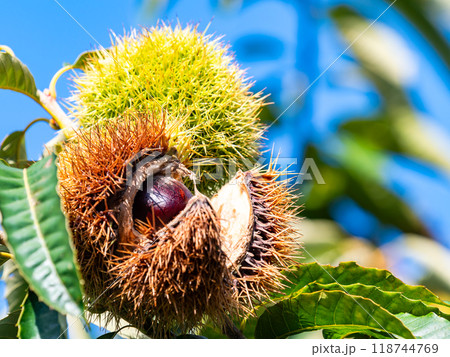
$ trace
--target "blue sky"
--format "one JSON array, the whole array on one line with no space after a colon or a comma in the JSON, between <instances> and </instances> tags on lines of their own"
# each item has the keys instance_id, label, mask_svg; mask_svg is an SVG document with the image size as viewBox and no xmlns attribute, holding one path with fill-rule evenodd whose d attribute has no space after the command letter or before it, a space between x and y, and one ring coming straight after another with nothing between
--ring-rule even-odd
<instances>
[{"instance_id":1,"label":"blue sky","mask_svg":"<svg viewBox=\"0 0 450 357\"><path fill-rule=\"evenodd\" d=\"M7 0L4 6L7 10L0 24L0 43L11 47L15 53L29 68L34 75L38 89L46 89L54 73L66 62L73 62L81 52L110 44L110 31L121 34L136 26L155 24L158 18L168 22L198 23L201 29L209 26L208 34L224 35L224 41L231 43L237 59L256 81L255 89L262 89L271 94L270 100L277 104L271 108L279 113L285 108L331 63L340 56L346 45L338 35L327 15L327 8L334 3L363 4L358 0L336 1L322 0L296 1L246 1L242 7L234 6L218 9L216 1L210 0L162 2L153 14L143 12L142 0L76 2L72 1L19 1ZM282 157L301 158L305 142L310 140L326 144L329 136L333 136L339 123L349 117L370 116L378 110L381 100L372 84L361 76L352 75L357 69L350 49L284 114L268 134L268 145L281 152ZM377 24L390 26L391 34L407 54L408 62L415 69L404 86L422 122L434 125L434 138L442 135L442 153L449 158L450 121L448 117L450 110L449 88L450 76L443 63L423 38L403 16L392 8L384 14ZM450 199L450 178L448 173L436 172L405 158L392 157L386 171L386 185L403 197L426 222L439 241L450 247L450 218L447 213L447 204ZM13 131L23 129L32 119L49 115L32 100L18 93L2 90L0 94L0 138ZM44 123L38 123L27 134L26 140L30 159L38 159L44 144L56 134ZM371 19L386 9L386 1L377 0L358 7ZM64 100L70 93L69 73L58 82L58 99ZM350 217L357 212L350 208L346 213Z\"/></svg>"},{"instance_id":2,"label":"blue sky","mask_svg":"<svg viewBox=\"0 0 450 357\"><path fill-rule=\"evenodd\" d=\"M67 1L60 1L61 5L91 34L95 41L53 0L39 1L22 1L6 0L1 3L4 9L0 29L0 43L9 46L20 60L27 65L34 76L38 89L46 89L54 73L62 67L63 63L74 61L81 52L99 47L98 43L106 47L110 45L109 30L121 33L136 25L138 13L134 0L108 0L84 1L82 7L79 2ZM23 129L32 120L38 117L50 117L34 101L20 94L9 91L0 90L0 119L1 123L0 134L2 138L10 132ZM37 159L42 151L42 144L53 138L54 132L44 123L38 123L35 128L30 129L26 139L29 155L33 159ZM65 79L71 75L67 74L58 84L58 98L66 98L69 94L69 84Z\"/></svg>"},{"instance_id":3,"label":"blue sky","mask_svg":"<svg viewBox=\"0 0 450 357\"><path fill-rule=\"evenodd\" d=\"M99 47L97 41L103 46L107 47L110 43L109 33L110 29L118 33L122 33L136 24L138 8L133 0L108 0L84 1L82 7L79 2L69 1L60 2L80 23L91 34L95 41L54 1L25 1L3 0L2 5L2 21L0 21L0 43L9 46L20 60L27 65L34 76L38 89L46 89L54 73L62 67L63 63L74 61L81 52ZM0 139L13 131L24 129L31 120L40 117L49 118L48 114L36 103L26 96L7 90L0 90ZM37 123L27 134L26 141L28 154L31 159L38 159L42 151L43 144L51 139L56 133L44 123ZM66 98L69 94L69 83L67 74L58 84L58 98ZM0 298L0 316L4 316L7 310L5 300ZM0 281L0 297L4 296L4 283Z\"/></svg>"},{"instance_id":4,"label":"blue sky","mask_svg":"<svg viewBox=\"0 0 450 357\"><path fill-rule=\"evenodd\" d=\"M54 73L66 62L71 62L83 51L110 44L110 30L120 34L134 26L154 24L158 15L163 20L199 23L202 29L211 22L208 33L225 34L225 41L232 43L237 58L257 80L257 88L268 88L273 100L283 109L299 94L299 83L308 81L304 73L311 77L318 74L319 66L324 67L337 57L342 49L342 45L330 29L331 25L324 18L325 4L332 1L306 1L301 5L272 1L261 1L245 8L234 7L218 12L214 1L206 0L195 1L195 6L190 6L190 1L180 1L164 6L153 17L142 15L141 1L133 0L99 0L88 2L58 1L71 15L66 13L55 0L39 1L23 1L5 0L4 5L7 11L0 24L0 43L8 45L33 73L39 90L46 88ZM333 105L314 105L315 129L321 132L334 130L329 121L338 120L350 113L368 115L379 103L369 83L365 91L359 82L358 90L342 88L342 82L338 91L317 91L320 86L330 87L351 62L345 56L305 96L306 100L326 102ZM426 56L416 56L417 64L421 69L408 88L410 95L421 99L415 101L431 121L436 120L450 131L450 121L445 119L450 109L448 101L448 81L436 77L442 70L432 70L437 66L444 66L428 48ZM40 116L48 116L37 104L22 95L8 91L0 91L1 119L0 137L25 127L29 121ZM389 10L380 21L399 24L395 29L405 40L412 51L423 50L424 41L398 13ZM28 133L27 142L31 158L36 159L41 152L42 144L51 138L53 133L44 123L40 123ZM292 142L292 137L287 137L275 129L272 137L274 141L279 134L286 154L298 153L301 137ZM70 82L66 81L68 74L58 83L58 97L63 99L69 95ZM247 42L254 41L256 34L260 37L261 51L245 52ZM386 6L385 1L373 1L366 11L380 13ZM302 7L311 7L316 5L320 29ZM284 122L289 125L289 118L296 120L296 105L285 114ZM314 61L317 43L316 32L321 44L321 56ZM271 44L270 40L281 42L282 50L277 54L277 42ZM353 4L359 1L346 1Z\"/></svg>"}]
</instances>

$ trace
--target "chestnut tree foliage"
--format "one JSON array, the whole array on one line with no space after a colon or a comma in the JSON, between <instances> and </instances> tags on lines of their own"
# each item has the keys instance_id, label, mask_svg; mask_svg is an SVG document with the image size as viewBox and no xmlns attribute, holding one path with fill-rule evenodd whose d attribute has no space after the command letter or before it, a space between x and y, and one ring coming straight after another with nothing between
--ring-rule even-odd
<instances>
[{"instance_id":1,"label":"chestnut tree foliage","mask_svg":"<svg viewBox=\"0 0 450 357\"><path fill-rule=\"evenodd\" d=\"M28 160L25 145L25 135L36 120L22 130L15 131L3 139L0 150L0 207L2 228L0 246L0 263L5 283L9 310L8 315L0 320L0 338L67 338L67 316L88 320L90 306L84 306L83 286L70 233L57 190L58 183L56 162L59 142L49 144L42 158L36 162ZM210 323L206 317L203 326L187 335L172 331L173 338L219 338L234 337L257 338L284 338L314 330L323 330L323 338L450 338L450 305L423 286L411 286L404 283L388 271L362 267L349 261L335 267L315 262L300 264L285 274L284 291L271 295L271 300L255 304L253 311L233 319L235 335L223 331ZM7 46L2 46L0 52L0 88L20 92L40 104L49 114L52 119L46 120L54 129L61 129L64 134L71 130L72 124L57 103L54 92L55 81L43 92L37 89L32 74ZM69 67L83 69L87 55L96 55L95 52L81 55L77 61ZM113 338L122 331L112 331L101 338ZM65 135L59 135L58 140L63 141Z\"/></svg>"}]
</instances>

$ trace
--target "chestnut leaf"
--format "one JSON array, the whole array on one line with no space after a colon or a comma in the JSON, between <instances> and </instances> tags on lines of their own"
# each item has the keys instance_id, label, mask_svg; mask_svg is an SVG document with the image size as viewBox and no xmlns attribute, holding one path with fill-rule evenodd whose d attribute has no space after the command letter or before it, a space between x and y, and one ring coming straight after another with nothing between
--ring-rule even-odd
<instances>
[{"instance_id":1,"label":"chestnut leaf","mask_svg":"<svg viewBox=\"0 0 450 357\"><path fill-rule=\"evenodd\" d=\"M403 313L396 315L414 334L416 336L423 339L450 339L450 321L438 316L434 313L430 313L424 316L415 316L411 314L407 313Z\"/></svg>"},{"instance_id":2,"label":"chestnut leaf","mask_svg":"<svg viewBox=\"0 0 450 357\"><path fill-rule=\"evenodd\" d=\"M18 337L21 339L51 339L66 338L65 331L66 333L67 328L66 324L61 325L60 320L60 316L58 312L48 307L45 303L41 302L35 294L31 291L30 291L23 305L23 312L18 321Z\"/></svg>"},{"instance_id":3,"label":"chestnut leaf","mask_svg":"<svg viewBox=\"0 0 450 357\"><path fill-rule=\"evenodd\" d=\"M1 144L0 149L0 158L7 162L11 166L16 166L21 168L26 167L27 163L27 156L25 144L25 131L16 131L5 137Z\"/></svg>"},{"instance_id":4,"label":"chestnut leaf","mask_svg":"<svg viewBox=\"0 0 450 357\"><path fill-rule=\"evenodd\" d=\"M311 283L326 284L337 284L344 286L354 284L362 284L377 287L386 292L401 292L407 298L420 301L428 305L432 304L444 307L450 307L450 305L442 300L428 289L423 286L413 286L406 284L396 277L391 272L382 269L362 267L354 262L342 262L338 266L322 265L314 263L303 264L295 267L290 271L286 273L286 282L287 287L280 296L293 295L297 293L307 285Z\"/></svg>"},{"instance_id":5,"label":"chestnut leaf","mask_svg":"<svg viewBox=\"0 0 450 357\"><path fill-rule=\"evenodd\" d=\"M266 309L258 320L255 331L255 338L283 338L307 331L326 329L338 330L343 329L360 333L368 330L378 338L392 338L396 336L407 338L415 338L411 331L394 315L369 299L358 296L353 296L341 291L319 291L312 293L304 293L282 301Z\"/></svg>"},{"instance_id":6,"label":"chestnut leaf","mask_svg":"<svg viewBox=\"0 0 450 357\"><path fill-rule=\"evenodd\" d=\"M7 52L0 52L0 88L4 89L8 89L22 93L30 97L39 103L40 101L34 78L26 65L23 64L18 58Z\"/></svg>"},{"instance_id":7,"label":"chestnut leaf","mask_svg":"<svg viewBox=\"0 0 450 357\"><path fill-rule=\"evenodd\" d=\"M63 314L79 315L83 313L82 291L78 269L75 260L75 255L65 217L61 209L61 202L56 190L57 184L57 169L55 163L56 156L51 155L23 170L9 167L0 162L0 209L3 219L2 225L6 233L6 244L21 274L40 299L52 308Z\"/></svg>"}]
</instances>

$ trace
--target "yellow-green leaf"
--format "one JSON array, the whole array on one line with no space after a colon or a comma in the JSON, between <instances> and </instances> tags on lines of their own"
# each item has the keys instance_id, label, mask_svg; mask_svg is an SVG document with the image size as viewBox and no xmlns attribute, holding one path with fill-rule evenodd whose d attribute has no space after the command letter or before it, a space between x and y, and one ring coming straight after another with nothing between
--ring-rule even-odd
<instances>
[{"instance_id":1,"label":"yellow-green leaf","mask_svg":"<svg viewBox=\"0 0 450 357\"><path fill-rule=\"evenodd\" d=\"M24 94L39 102L39 98L34 78L26 65L25 65L17 58L11 54L6 52L0 52L0 88L13 90Z\"/></svg>"},{"instance_id":2,"label":"yellow-green leaf","mask_svg":"<svg viewBox=\"0 0 450 357\"><path fill-rule=\"evenodd\" d=\"M27 156L25 144L25 131L16 131L5 137L1 144L0 149L0 158L6 161L9 165L14 166L27 165Z\"/></svg>"}]
</instances>

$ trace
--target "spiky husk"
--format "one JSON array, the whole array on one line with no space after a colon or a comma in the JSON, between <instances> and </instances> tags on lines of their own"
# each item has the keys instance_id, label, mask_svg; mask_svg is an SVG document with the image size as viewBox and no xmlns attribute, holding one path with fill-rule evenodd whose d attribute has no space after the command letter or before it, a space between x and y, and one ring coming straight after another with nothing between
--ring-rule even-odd
<instances>
[{"instance_id":1,"label":"spiky husk","mask_svg":"<svg viewBox=\"0 0 450 357\"><path fill-rule=\"evenodd\" d=\"M224 317L236 308L230 284L232 280L225 263L226 256L221 249L220 230L216 215L207 198L197 193L189 202L187 207L166 227L157 232L154 237L156 243L152 244L145 240L141 241L133 251L129 251L119 258L114 274L121 277L117 280L114 291L121 293L115 299L121 299L124 307L134 307L133 311L119 307L121 316L130 321L135 320L135 315L154 316L152 320L137 319L146 322L144 329L155 332L157 337L163 337L171 327L178 327L184 332L200 325L205 313L218 324L222 326Z\"/></svg>"},{"instance_id":2,"label":"spiky husk","mask_svg":"<svg viewBox=\"0 0 450 357\"><path fill-rule=\"evenodd\" d=\"M85 282L85 290L88 297L95 297L106 288L110 279L108 273L117 238L116 230L118 225L115 208L126 183L126 164L128 160L144 149L149 148L163 152L168 151L168 138L164 122L156 119L151 115L128 115L110 122L106 128L95 126L87 130L80 130L74 138L66 144L63 150L59 155L59 168L58 172L61 196L70 224L79 262Z\"/></svg>"},{"instance_id":3,"label":"spiky husk","mask_svg":"<svg viewBox=\"0 0 450 357\"><path fill-rule=\"evenodd\" d=\"M161 337L174 325L186 330L200 323L202 315L206 313L219 322L226 310L232 309L233 302L231 298L230 289L226 287L229 275L224 262L225 257L220 248L219 234L215 214L205 196L193 198L183 212L167 227L157 232L143 222L135 227L142 234L136 239L119 236L119 226L123 225L120 216L121 203L126 195L126 165L137 155L143 152L150 153L156 151L164 153L169 150L169 136L173 129L165 127L165 119L143 114L129 115L112 121L105 127L95 125L80 131L64 148L59 157L59 175L61 196L70 224L85 285L87 304L92 311L107 310L116 318L121 317L153 336Z\"/></svg>"},{"instance_id":4,"label":"spiky husk","mask_svg":"<svg viewBox=\"0 0 450 357\"><path fill-rule=\"evenodd\" d=\"M98 122L106 123L111 119L121 115L129 107L142 111L163 109L168 112L177 120L182 119L182 130L174 134L172 138L181 152L183 161L201 160L199 174L201 191L207 193L219 188L230 177L219 178L215 184L207 173L216 173L217 160L221 161L226 169L229 163L236 164L239 169L258 156L263 127L258 118L264 99L260 93L254 94L250 91L252 85L234 60L227 46L220 41L197 31L196 27L188 26L183 29L179 25L174 28L163 24L121 37L114 36L113 46L107 50L99 50L99 55L91 58L84 74L74 78L75 90L71 99L73 115L86 127Z\"/></svg>"},{"instance_id":5,"label":"spiky husk","mask_svg":"<svg viewBox=\"0 0 450 357\"><path fill-rule=\"evenodd\" d=\"M227 186L231 185L236 190L244 191L243 200L248 199L250 204L250 219L249 224L247 216L242 218L243 229L247 224L250 235L243 234L239 237L234 237L234 242L227 242L231 237L224 232L221 234L223 245L232 247L232 251L228 250L229 266L233 271L237 284L236 292L239 299L249 306L267 298L271 292L279 292L283 287L281 282L283 277L282 271L288 269L295 261L294 257L298 257L299 241L299 234L294 231L294 222L298 219L297 215L298 211L292 190L290 189L288 180L278 180L287 173L278 171L271 165L266 169L256 168L246 172L238 172ZM220 194L227 191L226 186L212 198L213 205L217 211L221 212ZM236 215L240 214L244 205L240 203L240 207L236 207ZM218 213L222 222L228 219ZM228 202L232 208L235 202Z\"/></svg>"}]
</instances>

